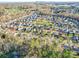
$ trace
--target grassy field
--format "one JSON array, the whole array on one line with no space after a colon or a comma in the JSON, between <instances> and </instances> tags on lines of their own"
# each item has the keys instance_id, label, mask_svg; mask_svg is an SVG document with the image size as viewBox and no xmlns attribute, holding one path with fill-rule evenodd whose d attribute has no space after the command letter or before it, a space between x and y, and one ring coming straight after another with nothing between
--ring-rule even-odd
<instances>
[{"instance_id":1,"label":"grassy field","mask_svg":"<svg viewBox=\"0 0 79 59\"><path fill-rule=\"evenodd\" d=\"M79 40L72 40L72 37L77 36L79 37L79 34L77 33L65 33L65 31L60 31L66 28L66 26L62 25L64 26L58 26L58 23L62 23L63 25L63 22L61 18L59 17L52 21L50 21L47 19L51 17L49 16L47 16L48 12L50 14L49 12L53 12L48 8L51 6L46 5L39 4L41 5L36 4L38 5L29 6L30 5L29 3L27 7L26 5L12 7L8 6L10 7L2 7L0 10L0 25L1 25L0 28L0 58L19 58L23 57L24 59L24 57L28 58L26 57L32 58L30 57L39 58L78 58L79 56L79 52L73 50L73 47L78 48L79 48ZM20 19L20 21L18 21L12 22L8 27L8 23L7 25L4 24L7 23L9 22L8 21L16 19L19 20L19 18L23 16L31 15L32 11L33 12L35 11L40 11L46 14L46 17L49 17L47 18L39 17L36 20L35 18L32 22L30 17L30 19L28 18L27 20L26 17L24 22L23 19ZM32 26L27 24L30 22L31 22ZM67 23L69 24L66 25L72 27L71 24ZM14 27L10 27L11 24ZM70 9L65 7L64 7L66 9ZM38 6L38 8L35 8L35 6L37 7ZM20 23L19 24L19 25L16 24ZM67 15L66 12L65 14ZM3 25L1 24L3 23ZM6 26L2 26L4 25Z\"/></svg>"}]
</instances>

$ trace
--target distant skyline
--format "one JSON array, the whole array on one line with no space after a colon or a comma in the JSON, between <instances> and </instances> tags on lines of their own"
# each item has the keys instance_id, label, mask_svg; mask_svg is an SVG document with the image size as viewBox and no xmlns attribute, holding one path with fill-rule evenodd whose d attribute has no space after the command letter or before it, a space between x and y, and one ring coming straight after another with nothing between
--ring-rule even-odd
<instances>
[{"instance_id":1,"label":"distant skyline","mask_svg":"<svg viewBox=\"0 0 79 59\"><path fill-rule=\"evenodd\" d=\"M0 0L0 2L30 2L41 1L47 1L58 2L79 2L79 0Z\"/></svg>"}]
</instances>

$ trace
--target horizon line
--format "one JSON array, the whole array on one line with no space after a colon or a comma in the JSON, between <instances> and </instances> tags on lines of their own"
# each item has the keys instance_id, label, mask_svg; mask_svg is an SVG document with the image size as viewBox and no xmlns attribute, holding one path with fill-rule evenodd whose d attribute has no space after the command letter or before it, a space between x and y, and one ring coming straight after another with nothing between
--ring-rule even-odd
<instances>
[{"instance_id":1,"label":"horizon line","mask_svg":"<svg viewBox=\"0 0 79 59\"><path fill-rule=\"evenodd\" d=\"M18 2L18 3L21 2L79 2L79 1L0 1L0 3L4 3L9 2L13 3Z\"/></svg>"}]
</instances>

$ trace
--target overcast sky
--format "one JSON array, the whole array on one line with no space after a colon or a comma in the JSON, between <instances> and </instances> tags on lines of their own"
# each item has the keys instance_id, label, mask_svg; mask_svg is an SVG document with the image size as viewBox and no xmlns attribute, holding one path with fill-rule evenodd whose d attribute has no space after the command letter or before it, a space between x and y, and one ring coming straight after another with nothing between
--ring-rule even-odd
<instances>
[{"instance_id":1,"label":"overcast sky","mask_svg":"<svg viewBox=\"0 0 79 59\"><path fill-rule=\"evenodd\" d=\"M79 0L0 0L0 2L29 2L40 1L47 1L58 2L79 2Z\"/></svg>"}]
</instances>

